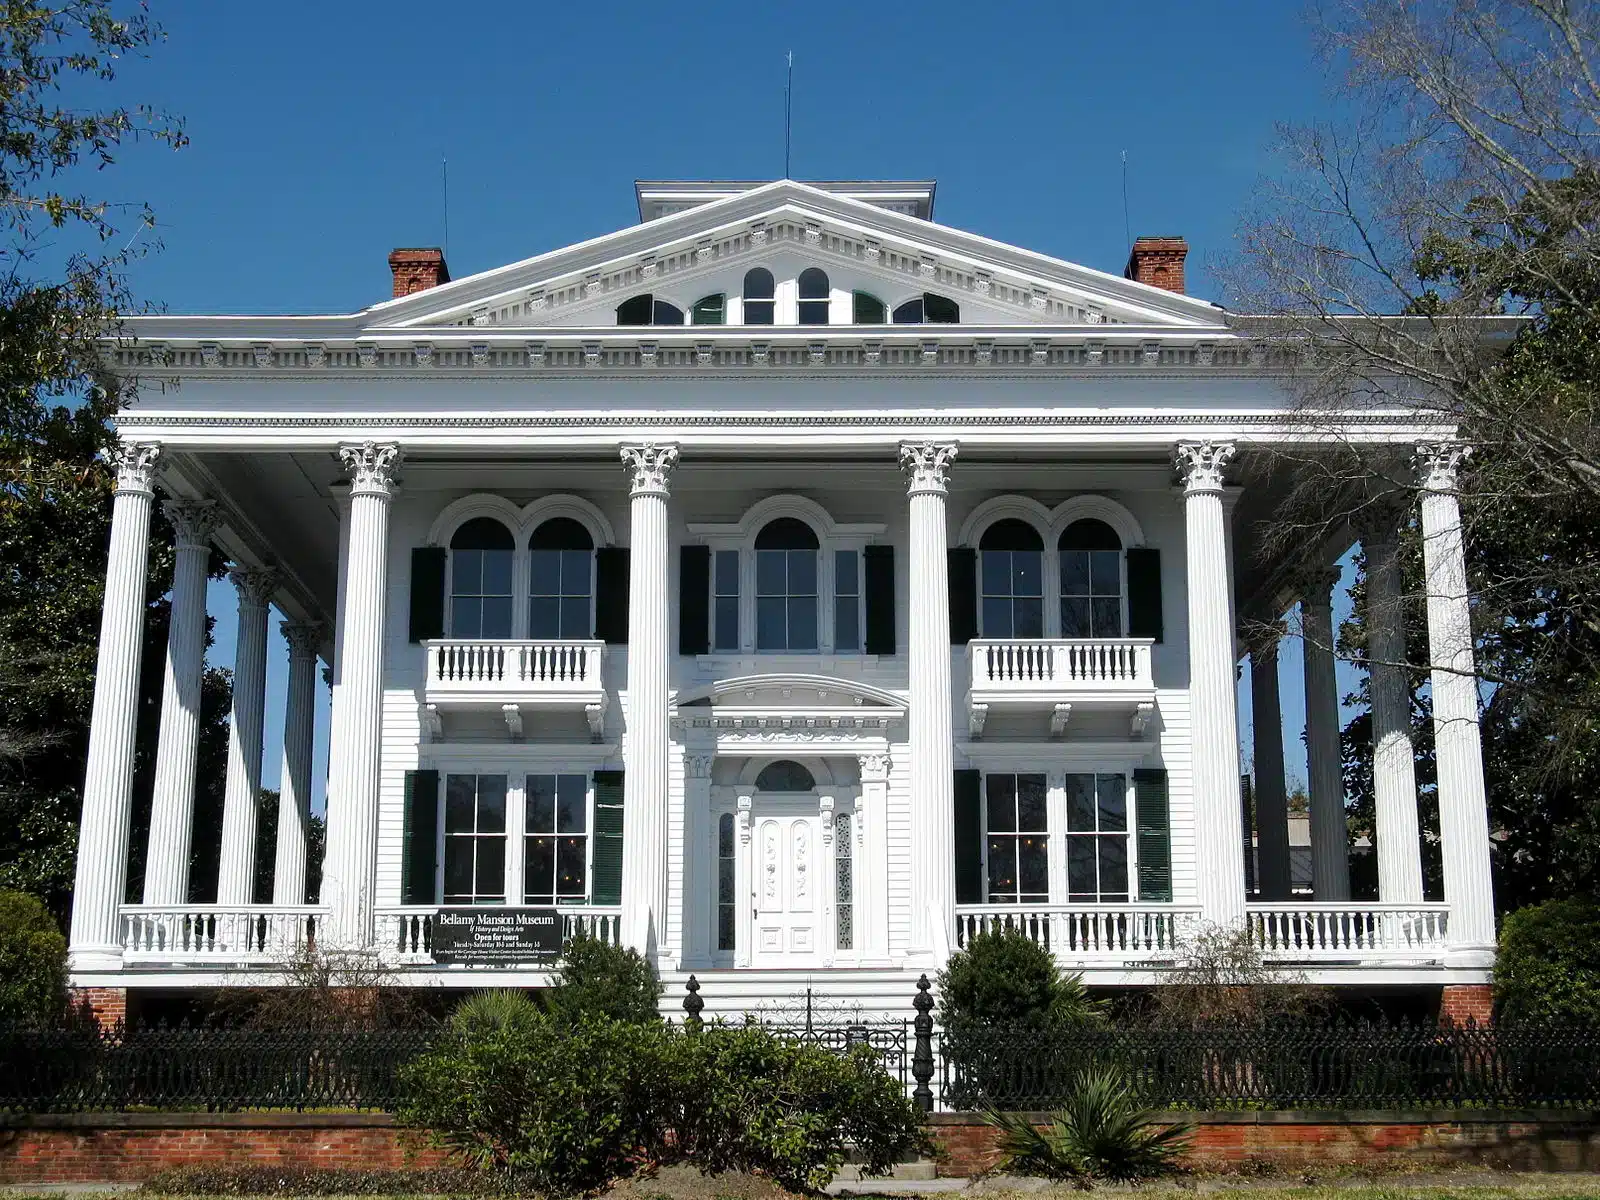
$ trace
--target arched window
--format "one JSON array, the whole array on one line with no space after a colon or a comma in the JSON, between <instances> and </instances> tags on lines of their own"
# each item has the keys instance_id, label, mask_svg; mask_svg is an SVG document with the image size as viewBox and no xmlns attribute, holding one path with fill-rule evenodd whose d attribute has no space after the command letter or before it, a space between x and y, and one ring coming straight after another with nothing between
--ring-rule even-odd
<instances>
[{"instance_id":1,"label":"arched window","mask_svg":"<svg viewBox=\"0 0 1600 1200\"><path fill-rule=\"evenodd\" d=\"M948 298L929 292L921 296L905 302L895 308L893 318L894 324L958 323L960 319L958 303Z\"/></svg>"},{"instance_id":2,"label":"arched window","mask_svg":"<svg viewBox=\"0 0 1600 1200\"><path fill-rule=\"evenodd\" d=\"M656 298L647 293L632 297L620 304L615 311L617 324L623 326L680 325L684 323L684 317L681 309L667 301Z\"/></svg>"},{"instance_id":3,"label":"arched window","mask_svg":"<svg viewBox=\"0 0 1600 1200\"><path fill-rule=\"evenodd\" d=\"M450 636L458 638L508 638L512 636L512 569L514 539L505 526L492 518L480 517L468 520L455 531L450 544Z\"/></svg>"},{"instance_id":4,"label":"arched window","mask_svg":"<svg viewBox=\"0 0 1600 1200\"><path fill-rule=\"evenodd\" d=\"M775 318L775 285L772 273L765 268L757 267L747 271L743 283L743 322L748 325L773 325Z\"/></svg>"},{"instance_id":5,"label":"arched window","mask_svg":"<svg viewBox=\"0 0 1600 1200\"><path fill-rule=\"evenodd\" d=\"M995 522L986 529L980 541L980 572L981 630L985 637L1042 638L1043 632L1042 577L1043 541L1035 528L1020 519L1010 518Z\"/></svg>"},{"instance_id":6,"label":"arched window","mask_svg":"<svg viewBox=\"0 0 1600 1200\"><path fill-rule=\"evenodd\" d=\"M1121 577L1122 545L1116 532L1102 520L1084 518L1073 522L1064 530L1059 540L1061 599L1061 633L1064 638L1114 638L1123 636L1122 582Z\"/></svg>"},{"instance_id":7,"label":"arched window","mask_svg":"<svg viewBox=\"0 0 1600 1200\"><path fill-rule=\"evenodd\" d=\"M798 278L798 324L803 325L827 325L829 321L829 307L830 287L828 277L820 268L811 267L801 272Z\"/></svg>"},{"instance_id":8,"label":"arched window","mask_svg":"<svg viewBox=\"0 0 1600 1200\"><path fill-rule=\"evenodd\" d=\"M884 324L888 318L885 303L872 294L856 290L853 294L853 324Z\"/></svg>"},{"instance_id":9,"label":"arched window","mask_svg":"<svg viewBox=\"0 0 1600 1200\"><path fill-rule=\"evenodd\" d=\"M815 789L815 778L805 766L791 760L779 760L769 764L761 770L756 779L756 790L771 792L807 792Z\"/></svg>"},{"instance_id":10,"label":"arched window","mask_svg":"<svg viewBox=\"0 0 1600 1200\"><path fill-rule=\"evenodd\" d=\"M580 522L568 517L554 517L538 526L530 537L530 637L536 639L587 639L593 635L592 604L593 541L588 531Z\"/></svg>"},{"instance_id":11,"label":"arched window","mask_svg":"<svg viewBox=\"0 0 1600 1200\"><path fill-rule=\"evenodd\" d=\"M818 649L818 563L819 539L810 526L797 518L783 517L769 522L755 538L756 580L756 649L762 651L814 651Z\"/></svg>"},{"instance_id":12,"label":"arched window","mask_svg":"<svg viewBox=\"0 0 1600 1200\"><path fill-rule=\"evenodd\" d=\"M694 303L691 310L691 324L698 326L703 325L724 325L726 317L726 298L724 293L717 293L700 298Z\"/></svg>"}]
</instances>

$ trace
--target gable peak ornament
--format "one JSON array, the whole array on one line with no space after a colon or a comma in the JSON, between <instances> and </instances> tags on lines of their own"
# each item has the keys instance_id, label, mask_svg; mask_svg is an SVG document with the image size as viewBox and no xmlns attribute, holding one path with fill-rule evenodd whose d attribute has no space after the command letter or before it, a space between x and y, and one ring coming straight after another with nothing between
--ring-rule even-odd
<instances>
[{"instance_id":1,"label":"gable peak ornament","mask_svg":"<svg viewBox=\"0 0 1600 1200\"><path fill-rule=\"evenodd\" d=\"M398 443L369 442L342 445L338 452L342 464L350 477L350 492L351 496L366 495L389 496L394 483L394 474L400 460L401 452Z\"/></svg>"},{"instance_id":2,"label":"gable peak ornament","mask_svg":"<svg viewBox=\"0 0 1600 1200\"><path fill-rule=\"evenodd\" d=\"M670 477L679 460L679 446L674 443L644 443L620 446L620 458L631 477L631 495L668 495Z\"/></svg>"},{"instance_id":3,"label":"gable peak ornament","mask_svg":"<svg viewBox=\"0 0 1600 1200\"><path fill-rule=\"evenodd\" d=\"M908 495L929 493L942 495L946 492L950 469L958 453L958 447L955 443L907 442L900 445L900 465L907 479Z\"/></svg>"},{"instance_id":4,"label":"gable peak ornament","mask_svg":"<svg viewBox=\"0 0 1600 1200\"><path fill-rule=\"evenodd\" d=\"M1182 479L1186 493L1221 492L1224 488L1224 470L1237 452L1236 443L1217 441L1185 441L1178 444L1175 451L1175 462Z\"/></svg>"}]
</instances>

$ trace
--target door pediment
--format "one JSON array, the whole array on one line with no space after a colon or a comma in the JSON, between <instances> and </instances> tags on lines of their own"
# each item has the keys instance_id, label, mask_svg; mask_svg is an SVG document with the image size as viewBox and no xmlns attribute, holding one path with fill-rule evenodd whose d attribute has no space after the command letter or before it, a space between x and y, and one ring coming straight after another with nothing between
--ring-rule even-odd
<instances>
[{"instance_id":1,"label":"door pediment","mask_svg":"<svg viewBox=\"0 0 1600 1200\"><path fill-rule=\"evenodd\" d=\"M776 673L722 679L678 696L673 711L673 725L681 732L697 731L722 739L732 737L760 741L812 740L842 737L881 737L906 715L907 703L893 693L858 681L820 675Z\"/></svg>"}]
</instances>

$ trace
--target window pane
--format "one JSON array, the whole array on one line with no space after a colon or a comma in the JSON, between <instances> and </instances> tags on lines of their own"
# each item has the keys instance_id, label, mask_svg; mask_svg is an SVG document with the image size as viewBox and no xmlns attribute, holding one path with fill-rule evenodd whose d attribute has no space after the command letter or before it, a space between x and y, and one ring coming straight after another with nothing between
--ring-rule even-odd
<instances>
[{"instance_id":1,"label":"window pane","mask_svg":"<svg viewBox=\"0 0 1600 1200\"><path fill-rule=\"evenodd\" d=\"M1037 551L1013 551L1012 555L1013 561L1013 595L1042 596L1042 554Z\"/></svg>"},{"instance_id":2,"label":"window pane","mask_svg":"<svg viewBox=\"0 0 1600 1200\"><path fill-rule=\"evenodd\" d=\"M718 858L732 859L733 854L734 821L731 814L723 814L718 821ZM731 882L728 897L731 901Z\"/></svg>"},{"instance_id":3,"label":"window pane","mask_svg":"<svg viewBox=\"0 0 1600 1200\"><path fill-rule=\"evenodd\" d=\"M1069 774L1065 778L1065 787L1068 830L1074 832L1095 830L1095 775Z\"/></svg>"},{"instance_id":4,"label":"window pane","mask_svg":"<svg viewBox=\"0 0 1600 1200\"><path fill-rule=\"evenodd\" d=\"M732 904L718 907L718 943L717 947L719 951L729 951L734 949L734 909Z\"/></svg>"},{"instance_id":5,"label":"window pane","mask_svg":"<svg viewBox=\"0 0 1600 1200\"><path fill-rule=\"evenodd\" d=\"M1003 900L1014 900L1017 884L1016 839L1009 837L990 837L988 841L988 873L990 897L992 901Z\"/></svg>"},{"instance_id":6,"label":"window pane","mask_svg":"<svg viewBox=\"0 0 1600 1200\"><path fill-rule=\"evenodd\" d=\"M1105 900L1125 900L1128 892L1127 838L1119 836L1095 838L1099 848L1100 888Z\"/></svg>"},{"instance_id":7,"label":"window pane","mask_svg":"<svg viewBox=\"0 0 1600 1200\"><path fill-rule=\"evenodd\" d=\"M1039 638L1043 637L1042 614L1042 599L1021 599L1014 601L1013 636L1021 638Z\"/></svg>"},{"instance_id":8,"label":"window pane","mask_svg":"<svg viewBox=\"0 0 1600 1200\"><path fill-rule=\"evenodd\" d=\"M1092 620L1093 637L1120 637L1122 633L1121 612L1121 601L1117 598L1096 598L1091 602L1093 607Z\"/></svg>"},{"instance_id":9,"label":"window pane","mask_svg":"<svg viewBox=\"0 0 1600 1200\"><path fill-rule=\"evenodd\" d=\"M1121 591L1120 580L1120 554L1112 551L1096 551L1091 554L1091 580L1093 593L1102 596L1119 596Z\"/></svg>"},{"instance_id":10,"label":"window pane","mask_svg":"<svg viewBox=\"0 0 1600 1200\"><path fill-rule=\"evenodd\" d=\"M530 551L530 593L534 595L559 595L561 575L561 551L539 549Z\"/></svg>"},{"instance_id":11,"label":"window pane","mask_svg":"<svg viewBox=\"0 0 1600 1200\"><path fill-rule=\"evenodd\" d=\"M988 820L987 829L991 832L1008 832L1016 830L1016 776L997 774L986 777L987 808Z\"/></svg>"},{"instance_id":12,"label":"window pane","mask_svg":"<svg viewBox=\"0 0 1600 1200\"><path fill-rule=\"evenodd\" d=\"M554 902L555 842L551 837L531 837L526 839L524 862L525 876L524 887L528 902L549 904Z\"/></svg>"},{"instance_id":13,"label":"window pane","mask_svg":"<svg viewBox=\"0 0 1600 1200\"><path fill-rule=\"evenodd\" d=\"M497 775L480 775L478 779L478 811L477 830L481 833L504 833L506 829L506 796L507 790L506 777Z\"/></svg>"},{"instance_id":14,"label":"window pane","mask_svg":"<svg viewBox=\"0 0 1600 1200\"><path fill-rule=\"evenodd\" d=\"M482 622L480 636L487 638L510 638L512 631L512 603L509 595L484 598L482 605Z\"/></svg>"},{"instance_id":15,"label":"window pane","mask_svg":"<svg viewBox=\"0 0 1600 1200\"><path fill-rule=\"evenodd\" d=\"M716 599L715 632L714 648L718 650L738 650L738 600L736 596L723 596Z\"/></svg>"},{"instance_id":16,"label":"window pane","mask_svg":"<svg viewBox=\"0 0 1600 1200\"><path fill-rule=\"evenodd\" d=\"M580 775L560 775L557 780L557 831L565 833L586 833L587 821L587 777Z\"/></svg>"},{"instance_id":17,"label":"window pane","mask_svg":"<svg viewBox=\"0 0 1600 1200\"><path fill-rule=\"evenodd\" d=\"M1086 638L1091 636L1090 609L1090 601L1086 598L1063 597L1061 604L1062 620L1062 635L1066 638Z\"/></svg>"},{"instance_id":18,"label":"window pane","mask_svg":"<svg viewBox=\"0 0 1600 1200\"><path fill-rule=\"evenodd\" d=\"M982 632L985 637L1012 637L1011 603L1008 598L999 598L985 597L982 606Z\"/></svg>"},{"instance_id":19,"label":"window pane","mask_svg":"<svg viewBox=\"0 0 1600 1200\"><path fill-rule=\"evenodd\" d=\"M558 897L566 899L582 899L586 894L586 839L579 837L558 838L556 880Z\"/></svg>"},{"instance_id":20,"label":"window pane","mask_svg":"<svg viewBox=\"0 0 1600 1200\"><path fill-rule=\"evenodd\" d=\"M457 596L452 598L451 607L451 636L462 638L474 638L479 636L482 625L482 608L481 601L475 598Z\"/></svg>"},{"instance_id":21,"label":"window pane","mask_svg":"<svg viewBox=\"0 0 1600 1200\"><path fill-rule=\"evenodd\" d=\"M825 300L801 300L798 305L798 324L803 325L827 325L829 321L829 302Z\"/></svg>"},{"instance_id":22,"label":"window pane","mask_svg":"<svg viewBox=\"0 0 1600 1200\"><path fill-rule=\"evenodd\" d=\"M792 651L815 651L818 647L817 624L817 601L815 596L794 597L788 601L788 649Z\"/></svg>"},{"instance_id":23,"label":"window pane","mask_svg":"<svg viewBox=\"0 0 1600 1200\"><path fill-rule=\"evenodd\" d=\"M445 833L472 833L475 824L476 777L471 775L449 774L446 783Z\"/></svg>"},{"instance_id":24,"label":"window pane","mask_svg":"<svg viewBox=\"0 0 1600 1200\"><path fill-rule=\"evenodd\" d=\"M500 837L481 837L476 839L478 849L477 862L476 893L479 898L504 898L504 867L505 841Z\"/></svg>"},{"instance_id":25,"label":"window pane","mask_svg":"<svg viewBox=\"0 0 1600 1200\"><path fill-rule=\"evenodd\" d=\"M744 323L752 325L773 325L775 305L773 300L752 300L746 299L744 303Z\"/></svg>"},{"instance_id":26,"label":"window pane","mask_svg":"<svg viewBox=\"0 0 1600 1200\"><path fill-rule=\"evenodd\" d=\"M720 596L738 595L738 551L719 551L714 554L715 578L714 592Z\"/></svg>"},{"instance_id":27,"label":"window pane","mask_svg":"<svg viewBox=\"0 0 1600 1200\"><path fill-rule=\"evenodd\" d=\"M590 594L592 551L579 549L559 550L561 565L562 594L568 596L586 596Z\"/></svg>"},{"instance_id":28,"label":"window pane","mask_svg":"<svg viewBox=\"0 0 1600 1200\"><path fill-rule=\"evenodd\" d=\"M453 593L480 593L482 581L482 551L467 549L459 549L450 551L451 565L451 583Z\"/></svg>"},{"instance_id":29,"label":"window pane","mask_svg":"<svg viewBox=\"0 0 1600 1200\"><path fill-rule=\"evenodd\" d=\"M720 325L724 323L725 307L725 297L721 293L704 297L694 303L692 310L692 325Z\"/></svg>"},{"instance_id":30,"label":"window pane","mask_svg":"<svg viewBox=\"0 0 1600 1200\"><path fill-rule=\"evenodd\" d=\"M444 894L447 901L471 896L473 872L472 838L451 838L446 840L444 870Z\"/></svg>"},{"instance_id":31,"label":"window pane","mask_svg":"<svg viewBox=\"0 0 1600 1200\"><path fill-rule=\"evenodd\" d=\"M860 637L860 618L858 597L852 594L838 596L835 606L834 648L839 651L857 651L861 648Z\"/></svg>"},{"instance_id":32,"label":"window pane","mask_svg":"<svg viewBox=\"0 0 1600 1200\"><path fill-rule=\"evenodd\" d=\"M757 648L761 650L787 650L786 627L786 601L781 598L760 598L757 602Z\"/></svg>"},{"instance_id":33,"label":"window pane","mask_svg":"<svg viewBox=\"0 0 1600 1200\"><path fill-rule=\"evenodd\" d=\"M817 591L817 552L808 550L787 552L788 592L792 595L815 595Z\"/></svg>"},{"instance_id":34,"label":"window pane","mask_svg":"<svg viewBox=\"0 0 1600 1200\"><path fill-rule=\"evenodd\" d=\"M718 894L720 903L732 904L736 882L736 861L731 857L723 857L718 864Z\"/></svg>"},{"instance_id":35,"label":"window pane","mask_svg":"<svg viewBox=\"0 0 1600 1200\"><path fill-rule=\"evenodd\" d=\"M1037 774L1017 776L1017 828L1021 831L1043 832L1047 831L1047 793L1045 776Z\"/></svg>"},{"instance_id":36,"label":"window pane","mask_svg":"<svg viewBox=\"0 0 1600 1200\"><path fill-rule=\"evenodd\" d=\"M1019 889L1025 900L1042 902L1048 899L1048 864L1047 839L1042 837L1018 838L1019 880Z\"/></svg>"},{"instance_id":37,"label":"window pane","mask_svg":"<svg viewBox=\"0 0 1600 1200\"><path fill-rule=\"evenodd\" d=\"M1097 893L1095 846L1096 839L1091 837L1073 837L1066 839L1068 887L1072 899L1093 899Z\"/></svg>"},{"instance_id":38,"label":"window pane","mask_svg":"<svg viewBox=\"0 0 1600 1200\"><path fill-rule=\"evenodd\" d=\"M1061 588L1063 595L1088 595L1090 573L1088 552L1080 551L1063 551L1060 556Z\"/></svg>"},{"instance_id":39,"label":"window pane","mask_svg":"<svg viewBox=\"0 0 1600 1200\"><path fill-rule=\"evenodd\" d=\"M787 552L779 550L757 550L756 555L757 596L784 596L787 590L786 557Z\"/></svg>"},{"instance_id":40,"label":"window pane","mask_svg":"<svg viewBox=\"0 0 1600 1200\"><path fill-rule=\"evenodd\" d=\"M556 777L551 775L529 775L527 779L527 819L526 831L530 833L549 833L555 830L556 790L557 784Z\"/></svg>"},{"instance_id":41,"label":"window pane","mask_svg":"<svg viewBox=\"0 0 1600 1200\"><path fill-rule=\"evenodd\" d=\"M482 589L485 594L510 595L512 588L512 552L504 550L481 551L483 563L483 578Z\"/></svg>"},{"instance_id":42,"label":"window pane","mask_svg":"<svg viewBox=\"0 0 1600 1200\"><path fill-rule=\"evenodd\" d=\"M1125 777L1121 775L1099 775L1097 779L1099 826L1102 831L1123 831L1127 830L1126 789Z\"/></svg>"},{"instance_id":43,"label":"window pane","mask_svg":"<svg viewBox=\"0 0 1600 1200\"><path fill-rule=\"evenodd\" d=\"M556 639L561 636L560 611L561 602L557 597L551 596L542 597L536 596L530 599L530 637L536 639Z\"/></svg>"},{"instance_id":44,"label":"window pane","mask_svg":"<svg viewBox=\"0 0 1600 1200\"><path fill-rule=\"evenodd\" d=\"M564 639L585 639L591 636L593 628L589 598L585 596L568 596L560 599L560 613L559 636Z\"/></svg>"},{"instance_id":45,"label":"window pane","mask_svg":"<svg viewBox=\"0 0 1600 1200\"><path fill-rule=\"evenodd\" d=\"M980 555L981 563L982 591L985 596L1009 596L1011 592L1011 553L1007 551L982 551Z\"/></svg>"},{"instance_id":46,"label":"window pane","mask_svg":"<svg viewBox=\"0 0 1600 1200\"><path fill-rule=\"evenodd\" d=\"M835 574L834 587L836 595L859 595L858 571L859 557L857 552L852 550L835 551Z\"/></svg>"}]
</instances>

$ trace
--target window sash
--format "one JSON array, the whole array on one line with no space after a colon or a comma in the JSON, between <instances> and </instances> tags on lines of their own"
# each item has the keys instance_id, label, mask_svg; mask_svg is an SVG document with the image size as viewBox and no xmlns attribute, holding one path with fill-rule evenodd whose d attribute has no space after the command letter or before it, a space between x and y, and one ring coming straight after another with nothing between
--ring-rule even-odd
<instances>
[{"instance_id":1,"label":"window sash","mask_svg":"<svg viewBox=\"0 0 1600 1200\"><path fill-rule=\"evenodd\" d=\"M1072 772L1065 775L1065 822L1066 886L1068 903L1127 903L1132 895L1131 819L1128 776L1120 773L1096 772Z\"/></svg>"},{"instance_id":2,"label":"window sash","mask_svg":"<svg viewBox=\"0 0 1600 1200\"><path fill-rule=\"evenodd\" d=\"M445 815L441 827L442 846L440 892L444 904L504 904L506 896L505 860L507 837L508 782L506 775L453 772L445 776Z\"/></svg>"},{"instance_id":3,"label":"window sash","mask_svg":"<svg viewBox=\"0 0 1600 1200\"><path fill-rule=\"evenodd\" d=\"M450 554L450 636L460 638L508 638L512 636L513 550L451 549Z\"/></svg>"},{"instance_id":4,"label":"window sash","mask_svg":"<svg viewBox=\"0 0 1600 1200\"><path fill-rule=\"evenodd\" d=\"M1048 903L1050 850L1047 776L1035 773L987 773L984 778L984 847L986 891L989 903Z\"/></svg>"}]
</instances>

